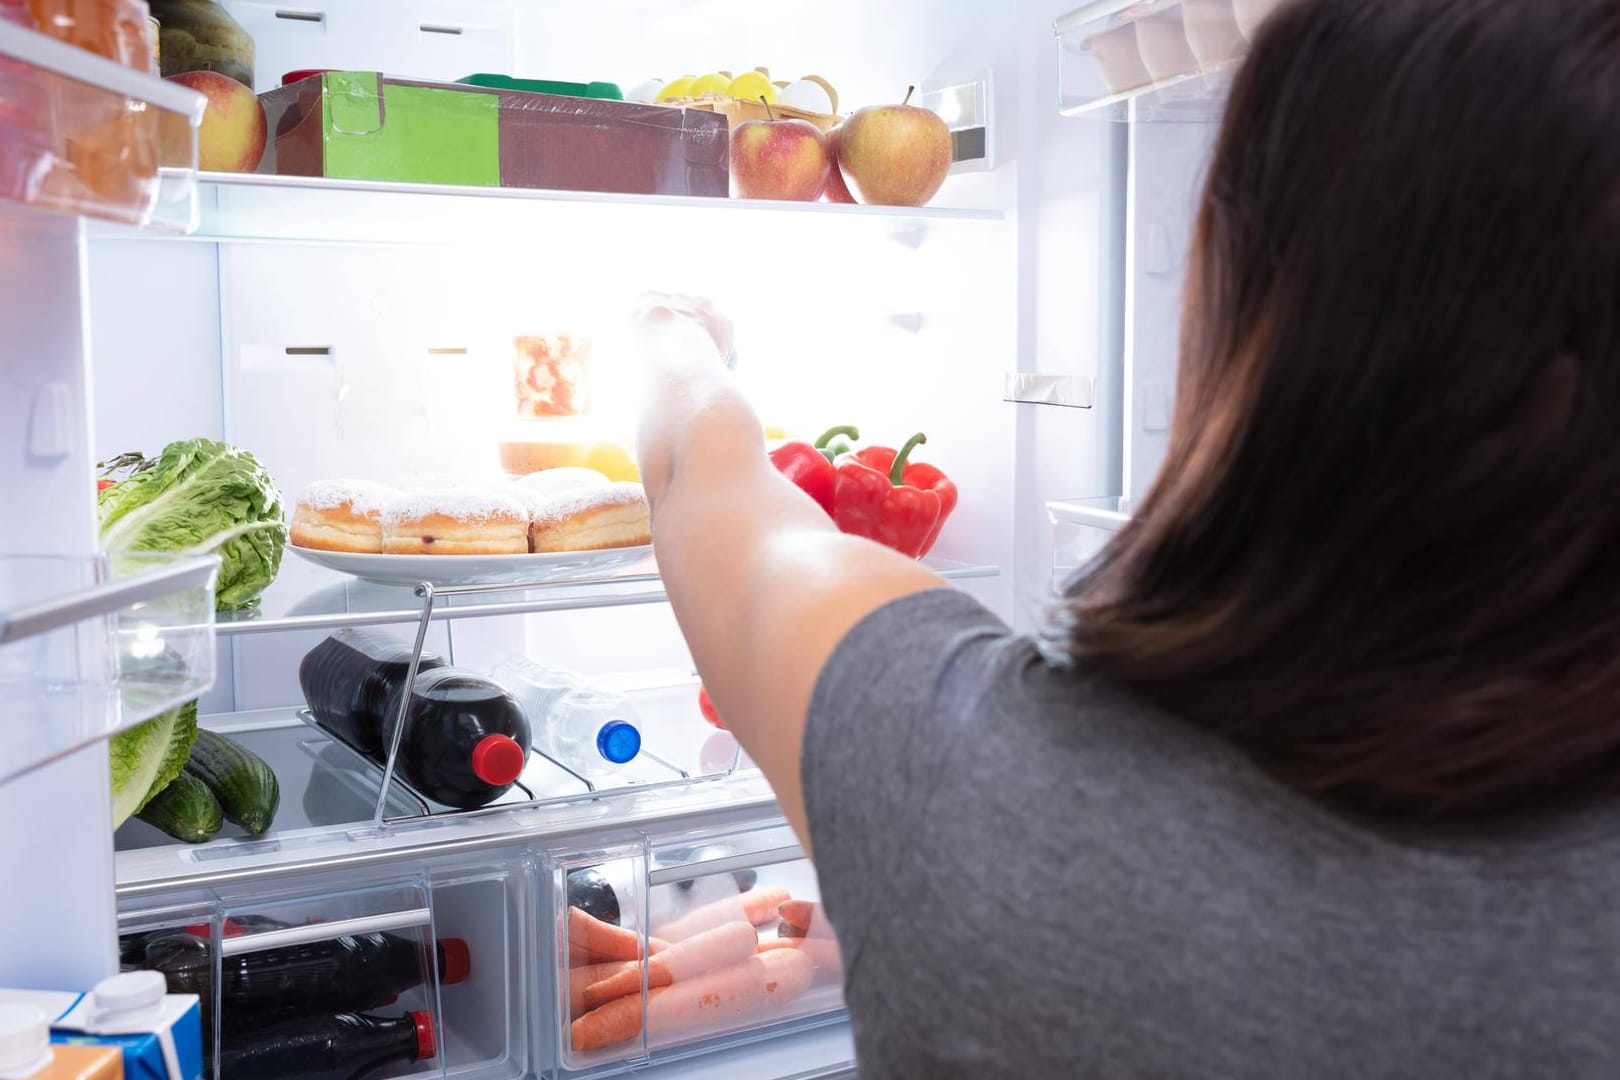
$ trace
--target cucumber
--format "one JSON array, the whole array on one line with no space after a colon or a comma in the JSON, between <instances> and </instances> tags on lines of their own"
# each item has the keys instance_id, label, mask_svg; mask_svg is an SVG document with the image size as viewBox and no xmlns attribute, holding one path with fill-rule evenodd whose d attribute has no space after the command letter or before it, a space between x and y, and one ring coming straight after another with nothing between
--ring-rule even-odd
<instances>
[{"instance_id":1,"label":"cucumber","mask_svg":"<svg viewBox=\"0 0 1620 1080\"><path fill-rule=\"evenodd\" d=\"M205 783L185 771L155 796L135 816L176 839L191 843L200 843L208 840L218 833L223 823L223 808Z\"/></svg>"},{"instance_id":2,"label":"cucumber","mask_svg":"<svg viewBox=\"0 0 1620 1080\"><path fill-rule=\"evenodd\" d=\"M205 729L199 729L198 736L184 769L185 773L204 783L217 799L225 817L252 835L262 834L271 827L279 805L279 784L275 773L263 759L227 737Z\"/></svg>"}]
</instances>

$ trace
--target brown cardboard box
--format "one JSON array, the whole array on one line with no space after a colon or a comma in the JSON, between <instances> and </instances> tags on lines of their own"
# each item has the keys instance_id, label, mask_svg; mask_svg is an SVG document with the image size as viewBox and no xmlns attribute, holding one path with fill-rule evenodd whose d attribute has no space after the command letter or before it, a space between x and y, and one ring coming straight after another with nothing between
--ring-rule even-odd
<instances>
[{"instance_id":1,"label":"brown cardboard box","mask_svg":"<svg viewBox=\"0 0 1620 1080\"><path fill-rule=\"evenodd\" d=\"M623 193L727 197L729 193L729 128L725 118L708 112L663 106L502 90L501 95L501 186Z\"/></svg>"},{"instance_id":2,"label":"brown cardboard box","mask_svg":"<svg viewBox=\"0 0 1620 1080\"><path fill-rule=\"evenodd\" d=\"M326 72L261 95L273 134L274 148L261 170L287 175L623 193L727 197L729 193L729 136L727 118L703 111L456 84L436 84L359 72Z\"/></svg>"}]
</instances>

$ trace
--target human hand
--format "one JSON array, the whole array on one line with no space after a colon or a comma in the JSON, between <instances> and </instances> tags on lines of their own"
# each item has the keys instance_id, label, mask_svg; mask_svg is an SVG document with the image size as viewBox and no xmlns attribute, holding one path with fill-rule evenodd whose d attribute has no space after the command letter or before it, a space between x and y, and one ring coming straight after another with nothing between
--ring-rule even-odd
<instances>
[{"instance_id":1,"label":"human hand","mask_svg":"<svg viewBox=\"0 0 1620 1080\"><path fill-rule=\"evenodd\" d=\"M734 325L708 298L649 292L641 297L630 319L632 334L645 349L655 345L680 327L699 330L708 337L728 367L735 366Z\"/></svg>"}]
</instances>

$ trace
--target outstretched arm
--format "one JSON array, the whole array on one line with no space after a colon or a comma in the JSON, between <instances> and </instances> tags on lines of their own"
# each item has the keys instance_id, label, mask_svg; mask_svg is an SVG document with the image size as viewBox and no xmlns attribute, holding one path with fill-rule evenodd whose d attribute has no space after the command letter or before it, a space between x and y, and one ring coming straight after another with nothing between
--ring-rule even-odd
<instances>
[{"instance_id":1,"label":"outstretched arm","mask_svg":"<svg viewBox=\"0 0 1620 1080\"><path fill-rule=\"evenodd\" d=\"M816 680L836 645L860 619L892 599L943 584L938 577L912 560L875 543L841 534L818 506L776 471L765 454L762 426L721 361L730 346L730 324L702 302L673 299L654 303L637 316L636 333L646 363L647 383L639 441L642 475L651 502L657 558L676 617L719 713L769 781L802 843L810 849L799 769L805 722Z\"/></svg>"}]
</instances>

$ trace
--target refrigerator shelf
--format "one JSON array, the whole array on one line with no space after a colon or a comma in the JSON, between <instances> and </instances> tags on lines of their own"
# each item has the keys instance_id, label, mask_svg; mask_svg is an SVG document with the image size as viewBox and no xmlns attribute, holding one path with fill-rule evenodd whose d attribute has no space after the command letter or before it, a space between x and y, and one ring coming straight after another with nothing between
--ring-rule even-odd
<instances>
[{"instance_id":1,"label":"refrigerator shelf","mask_svg":"<svg viewBox=\"0 0 1620 1080\"><path fill-rule=\"evenodd\" d=\"M1001 210L934 206L906 207L444 185L249 174L204 173L199 175L199 224L192 238L211 241L251 241L426 245L511 244L552 235L560 222L594 228L597 237L619 234L641 222L662 231L673 213L710 221L716 214L803 222L805 227L890 228L905 231L932 224L1001 222L1006 218ZM96 234L111 238L139 236L126 230L109 228Z\"/></svg>"},{"instance_id":2,"label":"refrigerator shelf","mask_svg":"<svg viewBox=\"0 0 1620 1080\"><path fill-rule=\"evenodd\" d=\"M1059 112L1066 116L1090 116L1124 122L1215 122L1221 117L1233 72L1245 56L1256 27L1277 0L1095 0L1054 21L1059 48Z\"/></svg>"},{"instance_id":3,"label":"refrigerator shelf","mask_svg":"<svg viewBox=\"0 0 1620 1080\"><path fill-rule=\"evenodd\" d=\"M673 684L628 690L639 717L643 738L642 752L610 782L593 782L533 749L518 785L487 807L459 811L436 804L396 776L385 788L385 769L321 728L307 709L278 709L203 718L203 725L226 735L264 759L278 778L282 798L274 829L260 837L250 837L234 825L227 825L213 841L197 846L184 845L134 819L117 834L119 851L169 846L203 863L270 845L308 844L357 831L408 829L413 825L491 817L513 810L546 810L666 792L757 771L730 734L713 729L702 719L697 706L697 681L692 679Z\"/></svg>"},{"instance_id":4,"label":"refrigerator shelf","mask_svg":"<svg viewBox=\"0 0 1620 1080\"><path fill-rule=\"evenodd\" d=\"M585 830L639 827L723 809L768 808L775 803L769 787L745 757L731 774L656 784L641 783L588 796L575 782L572 795L556 797L569 778L542 759L532 758L524 779L549 797L535 802L510 801L479 811L434 814L424 800L395 783L388 794L386 826L378 828L373 819L384 770L287 708L205 717L202 726L226 735L263 759L277 775L282 797L274 827L254 838L228 822L213 840L195 845L178 842L136 818L124 823L115 836L118 891L126 899L240 882L276 879L313 870L385 862L408 852L468 851L511 845L515 838L567 837ZM648 743L666 760L699 759L706 741L718 733L696 718L694 683L633 691L638 707L663 731L647 732Z\"/></svg>"},{"instance_id":5,"label":"refrigerator shelf","mask_svg":"<svg viewBox=\"0 0 1620 1080\"><path fill-rule=\"evenodd\" d=\"M144 233L183 234L196 223L197 132L206 104L205 96L0 18L0 79L7 87L6 109L0 111L0 145L6 150L0 165L0 200L120 223Z\"/></svg>"},{"instance_id":6,"label":"refrigerator shelf","mask_svg":"<svg viewBox=\"0 0 1620 1080\"><path fill-rule=\"evenodd\" d=\"M123 552L108 556L0 556L0 695L6 703L0 730L0 784L68 753L113 735L196 697L214 683L214 588L220 560L213 555L187 556L153 552Z\"/></svg>"},{"instance_id":7,"label":"refrigerator shelf","mask_svg":"<svg viewBox=\"0 0 1620 1080\"><path fill-rule=\"evenodd\" d=\"M379 585L289 558L254 609L220 614L216 632L223 635L265 633L296 629L312 630L419 622L423 606L423 589ZM478 587L479 591L468 593L442 588L435 589L434 620L446 620L661 603L667 599L654 565L650 562L585 580ZM996 578L1000 568L931 558L925 563L947 580Z\"/></svg>"}]
</instances>

